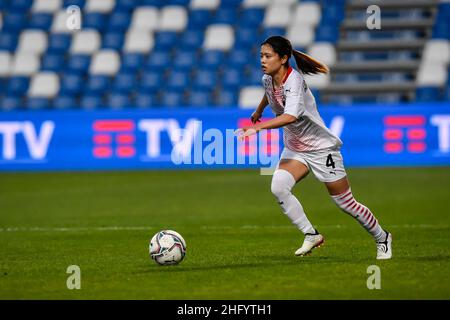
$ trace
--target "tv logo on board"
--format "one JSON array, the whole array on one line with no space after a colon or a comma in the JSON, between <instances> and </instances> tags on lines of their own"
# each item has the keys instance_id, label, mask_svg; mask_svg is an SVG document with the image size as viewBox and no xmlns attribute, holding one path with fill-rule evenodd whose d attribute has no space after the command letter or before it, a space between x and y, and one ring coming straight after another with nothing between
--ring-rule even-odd
<instances>
[{"instance_id":1,"label":"tv logo on board","mask_svg":"<svg viewBox=\"0 0 450 320\"><path fill-rule=\"evenodd\" d=\"M49 145L53 136L55 125L53 121L44 121L40 126L36 126L30 121L0 121L0 139L2 147L1 152L1 159L8 161L40 161L45 159L48 151ZM26 150L26 156L23 148L22 145L24 145Z\"/></svg>"}]
</instances>

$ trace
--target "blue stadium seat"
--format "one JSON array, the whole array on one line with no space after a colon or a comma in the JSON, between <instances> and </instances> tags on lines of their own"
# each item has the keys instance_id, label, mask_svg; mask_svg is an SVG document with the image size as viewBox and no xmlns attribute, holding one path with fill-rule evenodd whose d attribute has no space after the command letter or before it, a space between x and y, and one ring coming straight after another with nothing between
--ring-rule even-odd
<instances>
[{"instance_id":1,"label":"blue stadium seat","mask_svg":"<svg viewBox=\"0 0 450 320\"><path fill-rule=\"evenodd\" d=\"M235 39L234 48L244 49L248 49L252 47L255 43L255 42L259 45L260 41L257 40L261 38L259 35L259 31L258 33L254 28L250 27L237 27L235 30Z\"/></svg>"},{"instance_id":2,"label":"blue stadium seat","mask_svg":"<svg viewBox=\"0 0 450 320\"><path fill-rule=\"evenodd\" d=\"M211 97L211 93L201 90L194 90L189 93L187 101L187 104L194 107L203 107L212 106L213 102Z\"/></svg>"},{"instance_id":3,"label":"blue stadium seat","mask_svg":"<svg viewBox=\"0 0 450 320\"><path fill-rule=\"evenodd\" d=\"M137 86L137 82L136 75L135 73L130 72L128 73L119 73L114 80L113 89L115 92L120 93L126 93L130 92Z\"/></svg>"},{"instance_id":4,"label":"blue stadium seat","mask_svg":"<svg viewBox=\"0 0 450 320\"><path fill-rule=\"evenodd\" d=\"M60 94L62 95L66 95L71 96L79 94L82 91L84 83L84 77L78 73L72 74L68 73L70 74L63 74L61 77Z\"/></svg>"},{"instance_id":5,"label":"blue stadium seat","mask_svg":"<svg viewBox=\"0 0 450 320\"><path fill-rule=\"evenodd\" d=\"M78 104L76 98L70 95L59 95L53 99L53 108L58 109L73 109L78 107Z\"/></svg>"},{"instance_id":6,"label":"blue stadium seat","mask_svg":"<svg viewBox=\"0 0 450 320\"><path fill-rule=\"evenodd\" d=\"M128 95L127 94L119 93L111 93L107 98L107 103L106 103L108 108L117 109L123 109L131 107L130 103L130 99Z\"/></svg>"},{"instance_id":7,"label":"blue stadium seat","mask_svg":"<svg viewBox=\"0 0 450 320\"><path fill-rule=\"evenodd\" d=\"M233 107L237 105L238 103L238 95L236 91L228 90L219 90L219 91L215 100L215 105L219 107Z\"/></svg>"},{"instance_id":8,"label":"blue stadium seat","mask_svg":"<svg viewBox=\"0 0 450 320\"><path fill-rule=\"evenodd\" d=\"M187 50L192 51L197 49L201 47L203 43L204 37L204 36L203 32L196 30L186 30L182 35L179 49L182 50Z\"/></svg>"},{"instance_id":9,"label":"blue stadium seat","mask_svg":"<svg viewBox=\"0 0 450 320\"><path fill-rule=\"evenodd\" d=\"M0 32L0 50L8 51L12 52L16 49L18 42L18 38L17 34L14 33Z\"/></svg>"},{"instance_id":10,"label":"blue stadium seat","mask_svg":"<svg viewBox=\"0 0 450 320\"><path fill-rule=\"evenodd\" d=\"M221 80L222 88L226 90L237 90L239 86L243 85L243 74L242 69L236 68L226 68L221 78Z\"/></svg>"},{"instance_id":11,"label":"blue stadium seat","mask_svg":"<svg viewBox=\"0 0 450 320\"><path fill-rule=\"evenodd\" d=\"M15 0L10 2L9 8L8 8L10 12L27 12L31 7L33 3L33 0Z\"/></svg>"},{"instance_id":12,"label":"blue stadium seat","mask_svg":"<svg viewBox=\"0 0 450 320\"><path fill-rule=\"evenodd\" d=\"M48 42L49 40L47 51L49 53L65 53L69 50L71 43L71 35L69 34L55 33L50 33Z\"/></svg>"},{"instance_id":13,"label":"blue stadium seat","mask_svg":"<svg viewBox=\"0 0 450 320\"><path fill-rule=\"evenodd\" d=\"M339 36L339 29L334 25L324 25L320 24L316 30L316 34L315 41L317 42L322 41L335 43L337 40Z\"/></svg>"},{"instance_id":14,"label":"blue stadium seat","mask_svg":"<svg viewBox=\"0 0 450 320\"><path fill-rule=\"evenodd\" d=\"M169 74L169 75L166 81L165 87L166 86L168 90L173 91L178 91L176 90L182 91L188 87L190 83L190 78L188 73L179 71L174 71Z\"/></svg>"},{"instance_id":15,"label":"blue stadium seat","mask_svg":"<svg viewBox=\"0 0 450 320\"><path fill-rule=\"evenodd\" d=\"M161 103L163 106L170 107L178 107L183 106L185 105L184 100L184 95L183 93L177 92L163 91L161 97Z\"/></svg>"},{"instance_id":16,"label":"blue stadium seat","mask_svg":"<svg viewBox=\"0 0 450 320\"><path fill-rule=\"evenodd\" d=\"M170 50L174 47L175 47L178 42L178 36L176 32L166 31L161 31L156 33L155 42L155 50L166 50L166 51Z\"/></svg>"},{"instance_id":17,"label":"blue stadium seat","mask_svg":"<svg viewBox=\"0 0 450 320\"><path fill-rule=\"evenodd\" d=\"M167 67L168 64L169 66L170 61L170 57L168 53L164 51L154 51L154 52L150 54L147 60L146 65L146 69L153 71L161 71Z\"/></svg>"},{"instance_id":18,"label":"blue stadium seat","mask_svg":"<svg viewBox=\"0 0 450 320\"><path fill-rule=\"evenodd\" d=\"M0 105L1 109L5 111L10 110L15 110L23 108L23 100L21 97L13 96L8 96L8 95L1 98L0 96Z\"/></svg>"},{"instance_id":19,"label":"blue stadium seat","mask_svg":"<svg viewBox=\"0 0 450 320\"><path fill-rule=\"evenodd\" d=\"M7 84L6 93L11 96L22 96L27 92L29 85L30 80L28 77L22 76L13 76L9 78L9 82Z\"/></svg>"},{"instance_id":20,"label":"blue stadium seat","mask_svg":"<svg viewBox=\"0 0 450 320\"><path fill-rule=\"evenodd\" d=\"M247 64L248 64L251 59L254 57L250 57L249 51L246 49L242 49L236 48L238 49L231 50L227 58L227 65L231 68L242 68Z\"/></svg>"},{"instance_id":21,"label":"blue stadium seat","mask_svg":"<svg viewBox=\"0 0 450 320\"><path fill-rule=\"evenodd\" d=\"M137 53L125 53L122 55L121 70L122 71L130 72L132 71L136 71L144 65L145 58L143 54Z\"/></svg>"},{"instance_id":22,"label":"blue stadium seat","mask_svg":"<svg viewBox=\"0 0 450 320\"><path fill-rule=\"evenodd\" d=\"M194 10L190 11L189 16L187 28L187 30L201 30L205 29L209 22L211 18L211 12L208 10L201 9L199 10Z\"/></svg>"},{"instance_id":23,"label":"blue stadium seat","mask_svg":"<svg viewBox=\"0 0 450 320\"><path fill-rule=\"evenodd\" d=\"M240 6L242 2L242 0L222 0L224 1L220 1L220 5L219 8L236 8Z\"/></svg>"},{"instance_id":24,"label":"blue stadium seat","mask_svg":"<svg viewBox=\"0 0 450 320\"><path fill-rule=\"evenodd\" d=\"M106 29L110 32L119 32L123 33L126 32L130 24L131 19L131 15L129 12L123 11L117 11L119 12L114 12L110 15L109 20L108 29Z\"/></svg>"},{"instance_id":25,"label":"blue stadium seat","mask_svg":"<svg viewBox=\"0 0 450 320\"><path fill-rule=\"evenodd\" d=\"M216 85L217 80L217 76L215 70L201 70L199 71L198 71L193 80L193 89L202 90L213 90L213 89Z\"/></svg>"},{"instance_id":26,"label":"blue stadium seat","mask_svg":"<svg viewBox=\"0 0 450 320\"><path fill-rule=\"evenodd\" d=\"M119 11L125 12L123 11L131 11L135 8L133 7L140 5L140 1L138 0L116 0L116 4L114 10L114 11L118 12Z\"/></svg>"},{"instance_id":27,"label":"blue stadium seat","mask_svg":"<svg viewBox=\"0 0 450 320\"><path fill-rule=\"evenodd\" d=\"M61 68L65 63L63 54L53 53L48 53L42 57L41 70L46 71L50 71L59 72Z\"/></svg>"},{"instance_id":28,"label":"blue stadium seat","mask_svg":"<svg viewBox=\"0 0 450 320\"><path fill-rule=\"evenodd\" d=\"M197 62L197 57L196 52L192 52L180 50L175 55L173 59L173 68L178 71L190 71L192 68Z\"/></svg>"},{"instance_id":29,"label":"blue stadium seat","mask_svg":"<svg viewBox=\"0 0 450 320\"><path fill-rule=\"evenodd\" d=\"M185 6L189 5L190 1L191 0L166 0L167 5L174 5Z\"/></svg>"},{"instance_id":30,"label":"blue stadium seat","mask_svg":"<svg viewBox=\"0 0 450 320\"><path fill-rule=\"evenodd\" d=\"M107 24L108 18L107 14L102 13L98 12L91 12L83 14L83 18L82 25L83 29L95 29L101 32L105 31Z\"/></svg>"},{"instance_id":31,"label":"blue stadium seat","mask_svg":"<svg viewBox=\"0 0 450 320\"><path fill-rule=\"evenodd\" d=\"M78 54L74 55L69 56L68 60L67 65L68 70L72 73L78 72L79 73L84 73L88 70L90 63L91 58L90 55Z\"/></svg>"},{"instance_id":32,"label":"blue stadium seat","mask_svg":"<svg viewBox=\"0 0 450 320\"><path fill-rule=\"evenodd\" d=\"M31 15L31 18L29 22L29 27L30 29L34 29L49 30L52 24L53 19L53 15L52 14L44 13L35 13Z\"/></svg>"},{"instance_id":33,"label":"blue stadium seat","mask_svg":"<svg viewBox=\"0 0 450 320\"><path fill-rule=\"evenodd\" d=\"M89 110L102 108L104 104L103 105L103 101L102 96L96 94L94 95L85 95L81 97L80 102L80 107L84 109L88 109Z\"/></svg>"},{"instance_id":34,"label":"blue stadium seat","mask_svg":"<svg viewBox=\"0 0 450 320\"><path fill-rule=\"evenodd\" d=\"M160 72L156 71L148 71L150 72L145 72L141 75L140 82L139 80L140 85L139 89L141 93L145 93L154 94L159 90L162 85L163 87L163 76Z\"/></svg>"},{"instance_id":35,"label":"blue stadium seat","mask_svg":"<svg viewBox=\"0 0 450 320\"><path fill-rule=\"evenodd\" d=\"M151 6L158 7L158 8L164 5L165 1L166 0L140 0L142 1L141 5L144 6Z\"/></svg>"},{"instance_id":36,"label":"blue stadium seat","mask_svg":"<svg viewBox=\"0 0 450 320\"><path fill-rule=\"evenodd\" d=\"M272 27L268 28L264 28L259 37L259 40L257 44L259 48L260 43L272 36L276 36L279 35L284 36L286 32L284 28L278 27Z\"/></svg>"},{"instance_id":37,"label":"blue stadium seat","mask_svg":"<svg viewBox=\"0 0 450 320\"><path fill-rule=\"evenodd\" d=\"M426 102L441 101L443 97L442 98L442 93L439 87L418 87L416 90L416 101L421 102Z\"/></svg>"},{"instance_id":38,"label":"blue stadium seat","mask_svg":"<svg viewBox=\"0 0 450 320\"><path fill-rule=\"evenodd\" d=\"M329 4L325 5L322 6L322 13L321 22L329 24L335 25L343 19L345 15L345 8L338 2L330 2Z\"/></svg>"},{"instance_id":39,"label":"blue stadium seat","mask_svg":"<svg viewBox=\"0 0 450 320\"><path fill-rule=\"evenodd\" d=\"M124 42L124 33L116 32L108 32L103 36L102 43L102 48L107 49L112 49L118 51L122 49Z\"/></svg>"},{"instance_id":40,"label":"blue stadium seat","mask_svg":"<svg viewBox=\"0 0 450 320\"><path fill-rule=\"evenodd\" d=\"M248 68L246 76L244 77L245 85L248 86L261 86L262 84L262 79L263 73L261 69L256 67L252 67Z\"/></svg>"},{"instance_id":41,"label":"blue stadium seat","mask_svg":"<svg viewBox=\"0 0 450 320\"><path fill-rule=\"evenodd\" d=\"M201 63L201 67L205 69L215 70L223 63L225 54L221 51L215 50L204 50L200 58Z\"/></svg>"},{"instance_id":42,"label":"blue stadium seat","mask_svg":"<svg viewBox=\"0 0 450 320\"><path fill-rule=\"evenodd\" d=\"M448 101L450 101L450 82L445 89L444 94L443 100Z\"/></svg>"},{"instance_id":43,"label":"blue stadium seat","mask_svg":"<svg viewBox=\"0 0 450 320\"><path fill-rule=\"evenodd\" d=\"M160 104L156 94L144 93L139 93L135 98L133 103L134 107L139 108L150 108L156 106Z\"/></svg>"},{"instance_id":44,"label":"blue stadium seat","mask_svg":"<svg viewBox=\"0 0 450 320\"><path fill-rule=\"evenodd\" d=\"M49 109L51 106L51 100L47 98L39 97L29 97L26 101L26 103L25 103L28 109Z\"/></svg>"},{"instance_id":45,"label":"blue stadium seat","mask_svg":"<svg viewBox=\"0 0 450 320\"><path fill-rule=\"evenodd\" d=\"M215 13L212 19L211 23L218 24L230 24L230 25L234 24L237 19L237 15L236 11L232 8L219 8Z\"/></svg>"},{"instance_id":46,"label":"blue stadium seat","mask_svg":"<svg viewBox=\"0 0 450 320\"><path fill-rule=\"evenodd\" d=\"M245 27L254 28L258 27L263 21L264 19L265 11L264 9L256 8L249 8L242 10L242 12L241 12L238 20L239 26Z\"/></svg>"},{"instance_id":47,"label":"blue stadium seat","mask_svg":"<svg viewBox=\"0 0 450 320\"><path fill-rule=\"evenodd\" d=\"M105 93L109 88L111 83L111 79L107 76L101 75L91 75L88 80L84 89L84 94L88 95L101 94Z\"/></svg>"}]
</instances>

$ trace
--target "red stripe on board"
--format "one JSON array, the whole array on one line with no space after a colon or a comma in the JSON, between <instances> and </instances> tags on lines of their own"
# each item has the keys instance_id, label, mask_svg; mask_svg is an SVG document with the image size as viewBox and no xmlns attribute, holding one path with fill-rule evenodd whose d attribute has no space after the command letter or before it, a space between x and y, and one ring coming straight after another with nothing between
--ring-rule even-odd
<instances>
[{"instance_id":1,"label":"red stripe on board","mask_svg":"<svg viewBox=\"0 0 450 320\"><path fill-rule=\"evenodd\" d=\"M384 138L387 140L397 140L402 139L403 135L403 134L402 130L398 129L386 129L384 132Z\"/></svg>"},{"instance_id":2,"label":"red stripe on board","mask_svg":"<svg viewBox=\"0 0 450 320\"><path fill-rule=\"evenodd\" d=\"M389 142L384 144L384 148L385 152L390 153L399 153L403 150L403 146L402 143L398 142Z\"/></svg>"},{"instance_id":3,"label":"red stripe on board","mask_svg":"<svg viewBox=\"0 0 450 320\"><path fill-rule=\"evenodd\" d=\"M112 149L109 147L103 146L101 147L95 147L93 150L94 157L99 158L108 158L112 156Z\"/></svg>"},{"instance_id":4,"label":"red stripe on board","mask_svg":"<svg viewBox=\"0 0 450 320\"><path fill-rule=\"evenodd\" d=\"M423 153L426 149L426 144L422 142L410 142L407 147L409 152L414 153Z\"/></svg>"},{"instance_id":5,"label":"red stripe on board","mask_svg":"<svg viewBox=\"0 0 450 320\"><path fill-rule=\"evenodd\" d=\"M131 131L135 129L134 121L130 120L96 120L93 125L93 129L96 131L105 131L110 132Z\"/></svg>"},{"instance_id":6,"label":"red stripe on board","mask_svg":"<svg viewBox=\"0 0 450 320\"><path fill-rule=\"evenodd\" d=\"M417 129L410 129L407 131L407 135L408 139L415 140L422 140L426 138L426 130L421 128Z\"/></svg>"},{"instance_id":7,"label":"red stripe on board","mask_svg":"<svg viewBox=\"0 0 450 320\"><path fill-rule=\"evenodd\" d=\"M112 138L110 135L106 134L95 134L93 138L94 144L111 144Z\"/></svg>"},{"instance_id":8,"label":"red stripe on board","mask_svg":"<svg viewBox=\"0 0 450 320\"><path fill-rule=\"evenodd\" d=\"M136 152L134 147L126 146L119 146L118 148L117 146L116 152L117 156L121 158L127 158L132 157L134 156Z\"/></svg>"},{"instance_id":9,"label":"red stripe on board","mask_svg":"<svg viewBox=\"0 0 450 320\"><path fill-rule=\"evenodd\" d=\"M426 122L425 117L420 115L415 115L417 116L386 116L384 119L384 124L387 126L424 126Z\"/></svg>"},{"instance_id":10,"label":"red stripe on board","mask_svg":"<svg viewBox=\"0 0 450 320\"><path fill-rule=\"evenodd\" d=\"M117 143L122 144L133 144L135 141L135 136L131 134L118 134L116 138Z\"/></svg>"}]
</instances>

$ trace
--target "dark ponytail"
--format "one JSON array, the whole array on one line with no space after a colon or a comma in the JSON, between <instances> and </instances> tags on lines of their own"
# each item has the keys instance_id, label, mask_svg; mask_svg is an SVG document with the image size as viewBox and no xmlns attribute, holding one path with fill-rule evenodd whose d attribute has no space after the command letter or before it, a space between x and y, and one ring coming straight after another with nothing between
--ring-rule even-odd
<instances>
[{"instance_id":1,"label":"dark ponytail","mask_svg":"<svg viewBox=\"0 0 450 320\"><path fill-rule=\"evenodd\" d=\"M295 59L297 66L300 71L305 74L309 74L328 73L329 69L326 65L318 61L306 54L297 50L293 50L290 41L284 37L280 36L273 36L266 39L261 45L267 44L271 46L276 53L282 58L286 55L289 59L293 54Z\"/></svg>"}]
</instances>

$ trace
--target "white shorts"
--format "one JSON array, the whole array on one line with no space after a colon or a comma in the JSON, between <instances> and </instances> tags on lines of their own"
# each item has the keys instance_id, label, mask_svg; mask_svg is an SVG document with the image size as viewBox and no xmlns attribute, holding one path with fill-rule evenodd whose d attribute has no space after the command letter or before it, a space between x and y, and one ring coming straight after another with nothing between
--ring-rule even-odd
<instances>
[{"instance_id":1,"label":"white shorts","mask_svg":"<svg viewBox=\"0 0 450 320\"><path fill-rule=\"evenodd\" d=\"M339 148L332 148L315 151L303 152L296 152L284 147L280 159L293 159L305 164L318 180L322 182L333 182L345 177L346 173L343 162L343 159L341 154Z\"/></svg>"}]
</instances>

